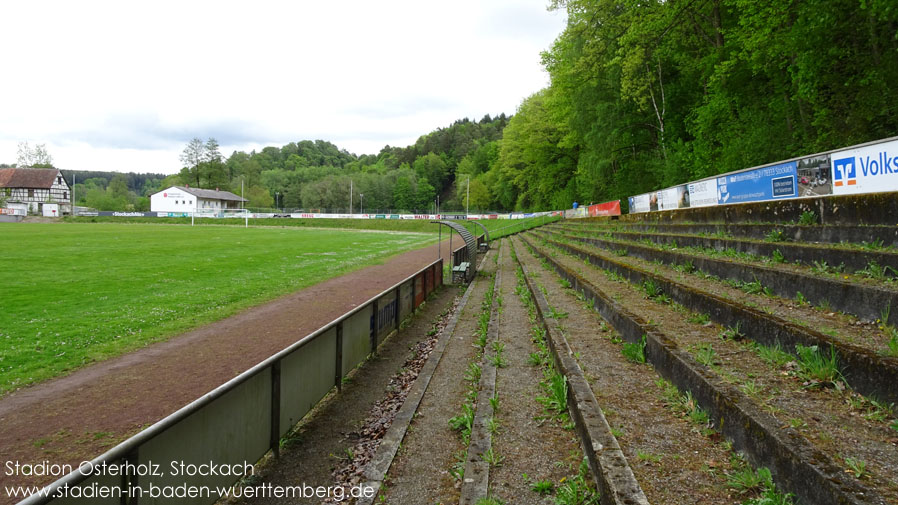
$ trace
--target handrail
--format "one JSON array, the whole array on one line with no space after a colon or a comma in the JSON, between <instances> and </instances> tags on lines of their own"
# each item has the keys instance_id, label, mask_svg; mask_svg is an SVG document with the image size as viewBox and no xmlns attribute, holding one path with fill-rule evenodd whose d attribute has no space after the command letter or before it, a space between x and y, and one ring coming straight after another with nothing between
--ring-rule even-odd
<instances>
[{"instance_id":1,"label":"handrail","mask_svg":"<svg viewBox=\"0 0 898 505\"><path fill-rule=\"evenodd\" d=\"M377 301L411 281L413 288L412 305L414 309L414 285L416 279L430 270L434 276L438 272L441 277L443 260L440 258L371 298L364 303L344 314L231 379L131 437L90 461L89 466L80 466L75 470L44 487L40 493L36 493L20 501L18 505L40 505L48 503L55 499L55 495L59 489L74 487L91 477L90 469L94 467L102 467L104 463L109 464L127 457L140 447L239 386L264 371L272 367L281 360L370 306L375 305ZM433 290L439 285L434 277ZM422 289L426 290L426 283L422 283Z\"/></svg>"}]
</instances>

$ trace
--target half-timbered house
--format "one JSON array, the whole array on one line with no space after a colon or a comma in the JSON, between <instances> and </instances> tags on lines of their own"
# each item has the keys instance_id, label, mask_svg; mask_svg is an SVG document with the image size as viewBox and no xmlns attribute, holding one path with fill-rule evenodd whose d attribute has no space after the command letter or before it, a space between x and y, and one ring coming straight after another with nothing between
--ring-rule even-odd
<instances>
[{"instance_id":1,"label":"half-timbered house","mask_svg":"<svg viewBox=\"0 0 898 505\"><path fill-rule=\"evenodd\" d=\"M59 169L7 168L0 170L0 194L6 202L8 208L23 209L33 213L43 214L45 204L57 204L59 215L71 213L71 189Z\"/></svg>"}]
</instances>

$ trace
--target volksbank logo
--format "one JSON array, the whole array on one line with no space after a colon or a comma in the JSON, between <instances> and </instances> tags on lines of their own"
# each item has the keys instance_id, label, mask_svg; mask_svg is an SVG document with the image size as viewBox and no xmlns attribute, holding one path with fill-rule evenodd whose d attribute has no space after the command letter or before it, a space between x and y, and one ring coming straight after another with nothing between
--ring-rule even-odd
<instances>
[{"instance_id":1,"label":"volksbank logo","mask_svg":"<svg viewBox=\"0 0 898 505\"><path fill-rule=\"evenodd\" d=\"M849 186L857 184L858 172L860 167L861 177L865 178L898 174L898 156L891 156L895 153L890 153L886 151L880 151L872 155L862 155L834 160L833 165L834 169L834 173L833 177L835 186Z\"/></svg>"},{"instance_id":2,"label":"volksbank logo","mask_svg":"<svg viewBox=\"0 0 898 505\"><path fill-rule=\"evenodd\" d=\"M857 184L855 158L853 157L836 160L834 162L834 186L853 185Z\"/></svg>"}]
</instances>

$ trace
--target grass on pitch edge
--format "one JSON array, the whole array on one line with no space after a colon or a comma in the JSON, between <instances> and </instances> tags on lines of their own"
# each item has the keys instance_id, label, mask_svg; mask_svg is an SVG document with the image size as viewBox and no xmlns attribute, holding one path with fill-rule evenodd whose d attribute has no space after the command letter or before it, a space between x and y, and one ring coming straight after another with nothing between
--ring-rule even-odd
<instances>
[{"instance_id":1,"label":"grass on pitch edge","mask_svg":"<svg viewBox=\"0 0 898 505\"><path fill-rule=\"evenodd\" d=\"M336 230L310 230L264 227L196 226L86 224L0 223L0 284L3 288L0 315L0 394L59 375L92 362L108 358L228 316L247 307L380 261L391 255L423 246L435 240L435 234L361 233Z\"/></svg>"}]
</instances>

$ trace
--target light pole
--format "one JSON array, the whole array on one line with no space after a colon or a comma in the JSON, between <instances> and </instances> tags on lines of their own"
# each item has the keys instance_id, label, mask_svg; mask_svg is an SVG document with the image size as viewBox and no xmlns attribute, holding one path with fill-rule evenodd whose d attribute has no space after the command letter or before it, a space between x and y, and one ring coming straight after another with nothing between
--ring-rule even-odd
<instances>
[{"instance_id":1,"label":"light pole","mask_svg":"<svg viewBox=\"0 0 898 505\"><path fill-rule=\"evenodd\" d=\"M275 196L276 196L275 203L276 207L278 210L279 212L280 208L278 203L279 201L279 193L277 190Z\"/></svg>"},{"instance_id":2,"label":"light pole","mask_svg":"<svg viewBox=\"0 0 898 505\"><path fill-rule=\"evenodd\" d=\"M363 193L359 193L360 197L360 213L363 214L364 214L363 205L363 199L364 195Z\"/></svg>"}]
</instances>

